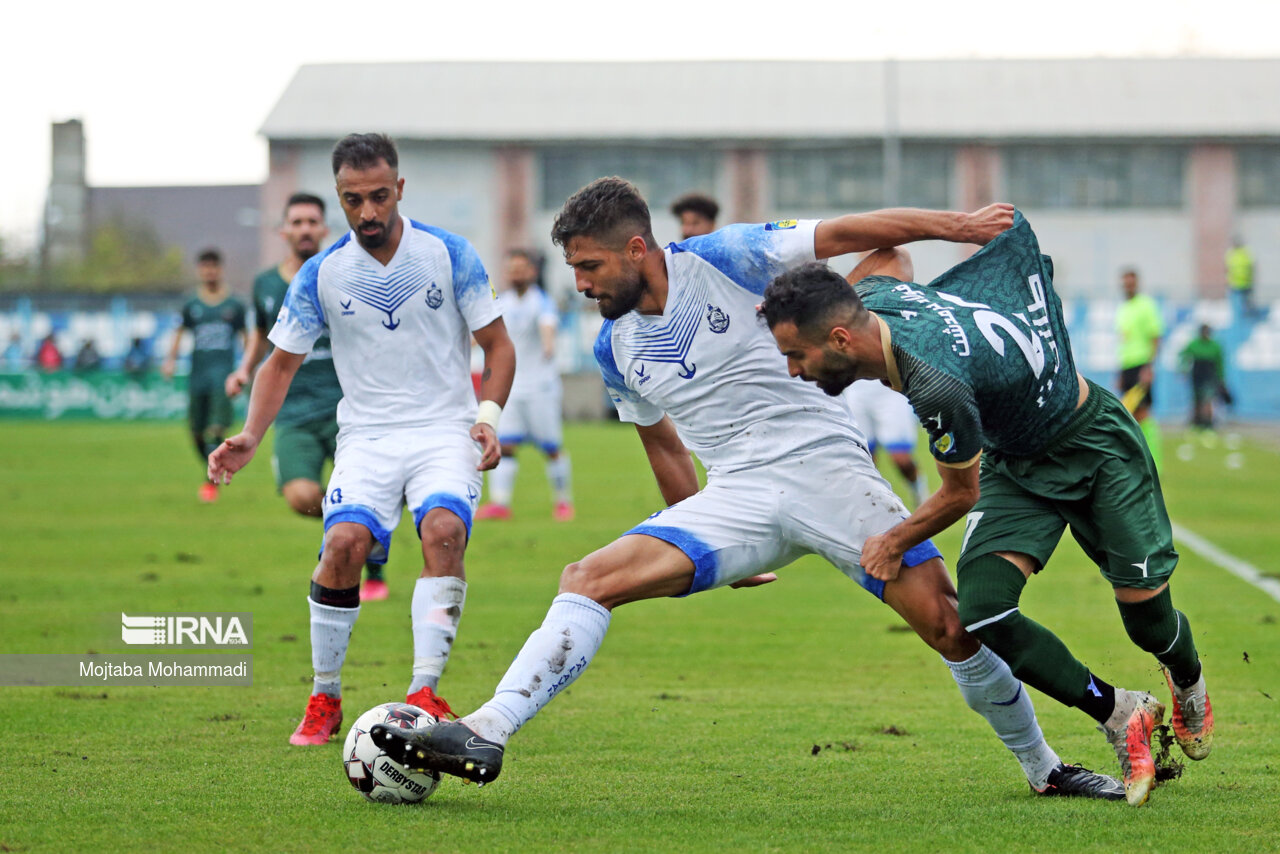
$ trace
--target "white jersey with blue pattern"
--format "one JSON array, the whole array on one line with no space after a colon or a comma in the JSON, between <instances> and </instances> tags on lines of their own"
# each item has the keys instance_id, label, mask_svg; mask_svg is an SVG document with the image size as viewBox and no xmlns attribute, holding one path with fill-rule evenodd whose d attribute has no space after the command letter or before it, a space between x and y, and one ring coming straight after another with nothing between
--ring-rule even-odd
<instances>
[{"instance_id":1,"label":"white jersey with blue pattern","mask_svg":"<svg viewBox=\"0 0 1280 854\"><path fill-rule=\"evenodd\" d=\"M458 427L467 430L474 421L477 406L470 378L470 333L500 318L500 307L480 259L468 241L449 232L405 218L401 240L393 259L385 266L369 254L350 231L327 250L308 260L291 282L269 340L287 353L306 354L323 332L330 335L334 365L344 395L336 412L342 433L406 427Z\"/></svg>"},{"instance_id":2,"label":"white jersey with blue pattern","mask_svg":"<svg viewBox=\"0 0 1280 854\"><path fill-rule=\"evenodd\" d=\"M769 282L784 271L815 260L814 235L817 221L735 225L667 247L664 255L668 279L668 295L663 315L643 315L633 311L614 321L605 321L594 349L608 390L622 420L648 427L669 414L684 444L699 457L711 475L754 467L836 440L852 440L865 445L842 402L789 375L786 362L765 325L756 318L755 308Z\"/></svg>"},{"instance_id":3,"label":"white jersey with blue pattern","mask_svg":"<svg viewBox=\"0 0 1280 854\"><path fill-rule=\"evenodd\" d=\"M522 400L536 398L558 393L560 386L560 378L555 360L544 358L541 327L558 328L559 316L554 304L540 287L530 286L522 297L514 288L502 292L499 296L505 325L514 347L516 356L516 371L508 400Z\"/></svg>"}]
</instances>

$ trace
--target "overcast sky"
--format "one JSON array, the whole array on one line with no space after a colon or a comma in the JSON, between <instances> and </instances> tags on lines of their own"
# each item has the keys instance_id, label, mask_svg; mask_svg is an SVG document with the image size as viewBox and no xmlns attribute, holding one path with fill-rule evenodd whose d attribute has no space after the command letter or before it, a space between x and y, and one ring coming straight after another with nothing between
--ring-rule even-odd
<instances>
[{"instance_id":1,"label":"overcast sky","mask_svg":"<svg viewBox=\"0 0 1280 854\"><path fill-rule=\"evenodd\" d=\"M520 60L804 59L1226 55L1280 57L1280 5L1273 0L1077 0L1073 3L927 1L893 4L822 0L765 3L658 0L646 4L601 0L442 3L437 0L381 0L353 3L224 0L219 2L65 2L6 4L0 66L0 150L9 173L0 196L0 231L11 247L33 244L49 175L49 122L81 117L87 126L89 183L102 185L257 183L266 175L266 147L257 130L299 65L307 63L493 59Z\"/></svg>"}]
</instances>

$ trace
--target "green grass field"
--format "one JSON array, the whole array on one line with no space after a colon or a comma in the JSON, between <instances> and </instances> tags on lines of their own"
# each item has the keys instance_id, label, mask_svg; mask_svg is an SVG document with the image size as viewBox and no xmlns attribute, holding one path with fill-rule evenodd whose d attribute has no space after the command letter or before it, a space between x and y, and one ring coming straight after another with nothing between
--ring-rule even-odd
<instances>
[{"instance_id":1,"label":"green grass field","mask_svg":"<svg viewBox=\"0 0 1280 854\"><path fill-rule=\"evenodd\" d=\"M447 778L433 798L415 807L374 806L359 797L341 774L339 744L299 749L286 744L311 685L306 596L321 528L291 515L271 487L268 460L259 458L213 506L195 500L201 471L179 424L11 423L0 425L0 653L121 652L120 611L253 611L255 684L248 688L1 688L0 851L87 850L760 851L1251 851L1280 849L1280 603L1187 550L1174 580L1175 600L1192 619L1218 718L1215 753L1156 791L1147 806L1032 798L1014 761L979 717L968 711L941 662L883 606L817 558L796 563L769 587L634 604L620 609L591 670L512 740L501 781L482 789ZM659 497L632 429L617 424L570 427L580 517L572 524L553 524L540 463L524 457L514 522L479 524L467 557L470 585L465 615L442 691L460 713L482 703L553 597L562 565L606 543L658 507ZM1274 570L1280 532L1274 521L1280 453L1246 440L1238 469L1223 465L1229 449L1194 446L1179 459L1180 437L1166 440L1166 489L1173 519L1262 570ZM1024 610L1056 629L1081 658L1113 683L1167 693L1153 661L1128 643L1106 585L1069 539L1023 597ZM410 670L409 594L421 560L411 523L400 526L389 566L392 599L364 606L344 672L347 722L369 706L403 698ZM1042 727L1064 759L1111 771L1115 757L1087 717L1036 694ZM950 531L938 545L953 560L959 535Z\"/></svg>"}]
</instances>

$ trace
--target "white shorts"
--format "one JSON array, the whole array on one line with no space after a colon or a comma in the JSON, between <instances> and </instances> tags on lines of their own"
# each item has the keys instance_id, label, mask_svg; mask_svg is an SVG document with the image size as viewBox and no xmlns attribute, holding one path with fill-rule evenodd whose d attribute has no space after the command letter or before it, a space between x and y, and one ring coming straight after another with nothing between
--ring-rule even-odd
<instances>
[{"instance_id":1,"label":"white shorts","mask_svg":"<svg viewBox=\"0 0 1280 854\"><path fill-rule=\"evenodd\" d=\"M463 520L469 537L483 477L476 468L481 457L478 444L466 433L453 429L443 433L421 428L376 434L339 435L333 468L323 501L324 531L339 522L354 522L365 526L376 540L367 560L373 563L386 563L393 533L406 505L412 510L416 530L429 510L442 506Z\"/></svg>"},{"instance_id":2,"label":"white shorts","mask_svg":"<svg viewBox=\"0 0 1280 854\"><path fill-rule=\"evenodd\" d=\"M852 383L843 395L856 424L867 439L873 452L878 445L891 453L912 452L916 446L919 428L919 422L910 404L905 396L878 381L870 380L861 380Z\"/></svg>"},{"instance_id":3,"label":"white shorts","mask_svg":"<svg viewBox=\"0 0 1280 854\"><path fill-rule=\"evenodd\" d=\"M557 393L509 400L503 411L500 424L500 442L505 445L529 442L538 446L546 453L558 452L562 444L562 423L561 396Z\"/></svg>"},{"instance_id":4,"label":"white shorts","mask_svg":"<svg viewBox=\"0 0 1280 854\"><path fill-rule=\"evenodd\" d=\"M808 553L818 554L881 599L885 583L866 575L860 565L861 547L867 537L887 530L909 514L877 469L865 448L850 441L827 445L762 467L716 476L697 494L655 514L627 534L643 534L663 540L681 549L695 564L695 576L688 594L726 585L786 565ZM928 539L905 554L904 565L911 567L941 554Z\"/></svg>"}]
</instances>

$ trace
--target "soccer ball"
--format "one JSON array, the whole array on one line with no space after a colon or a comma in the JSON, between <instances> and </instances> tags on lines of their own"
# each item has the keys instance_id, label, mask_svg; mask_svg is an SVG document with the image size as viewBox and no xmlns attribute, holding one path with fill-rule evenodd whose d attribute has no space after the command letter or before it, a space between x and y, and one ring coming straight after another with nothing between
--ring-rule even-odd
<instances>
[{"instance_id":1,"label":"soccer ball","mask_svg":"<svg viewBox=\"0 0 1280 854\"><path fill-rule=\"evenodd\" d=\"M343 765L345 774L354 788L370 801L384 803L415 803L423 801L433 793L439 784L441 778L435 772L423 773L412 771L387 756L373 741L369 734L373 726L381 723L408 729L435 724L436 718L422 709L412 705L392 702L377 706L363 713L350 728L343 749Z\"/></svg>"}]
</instances>

